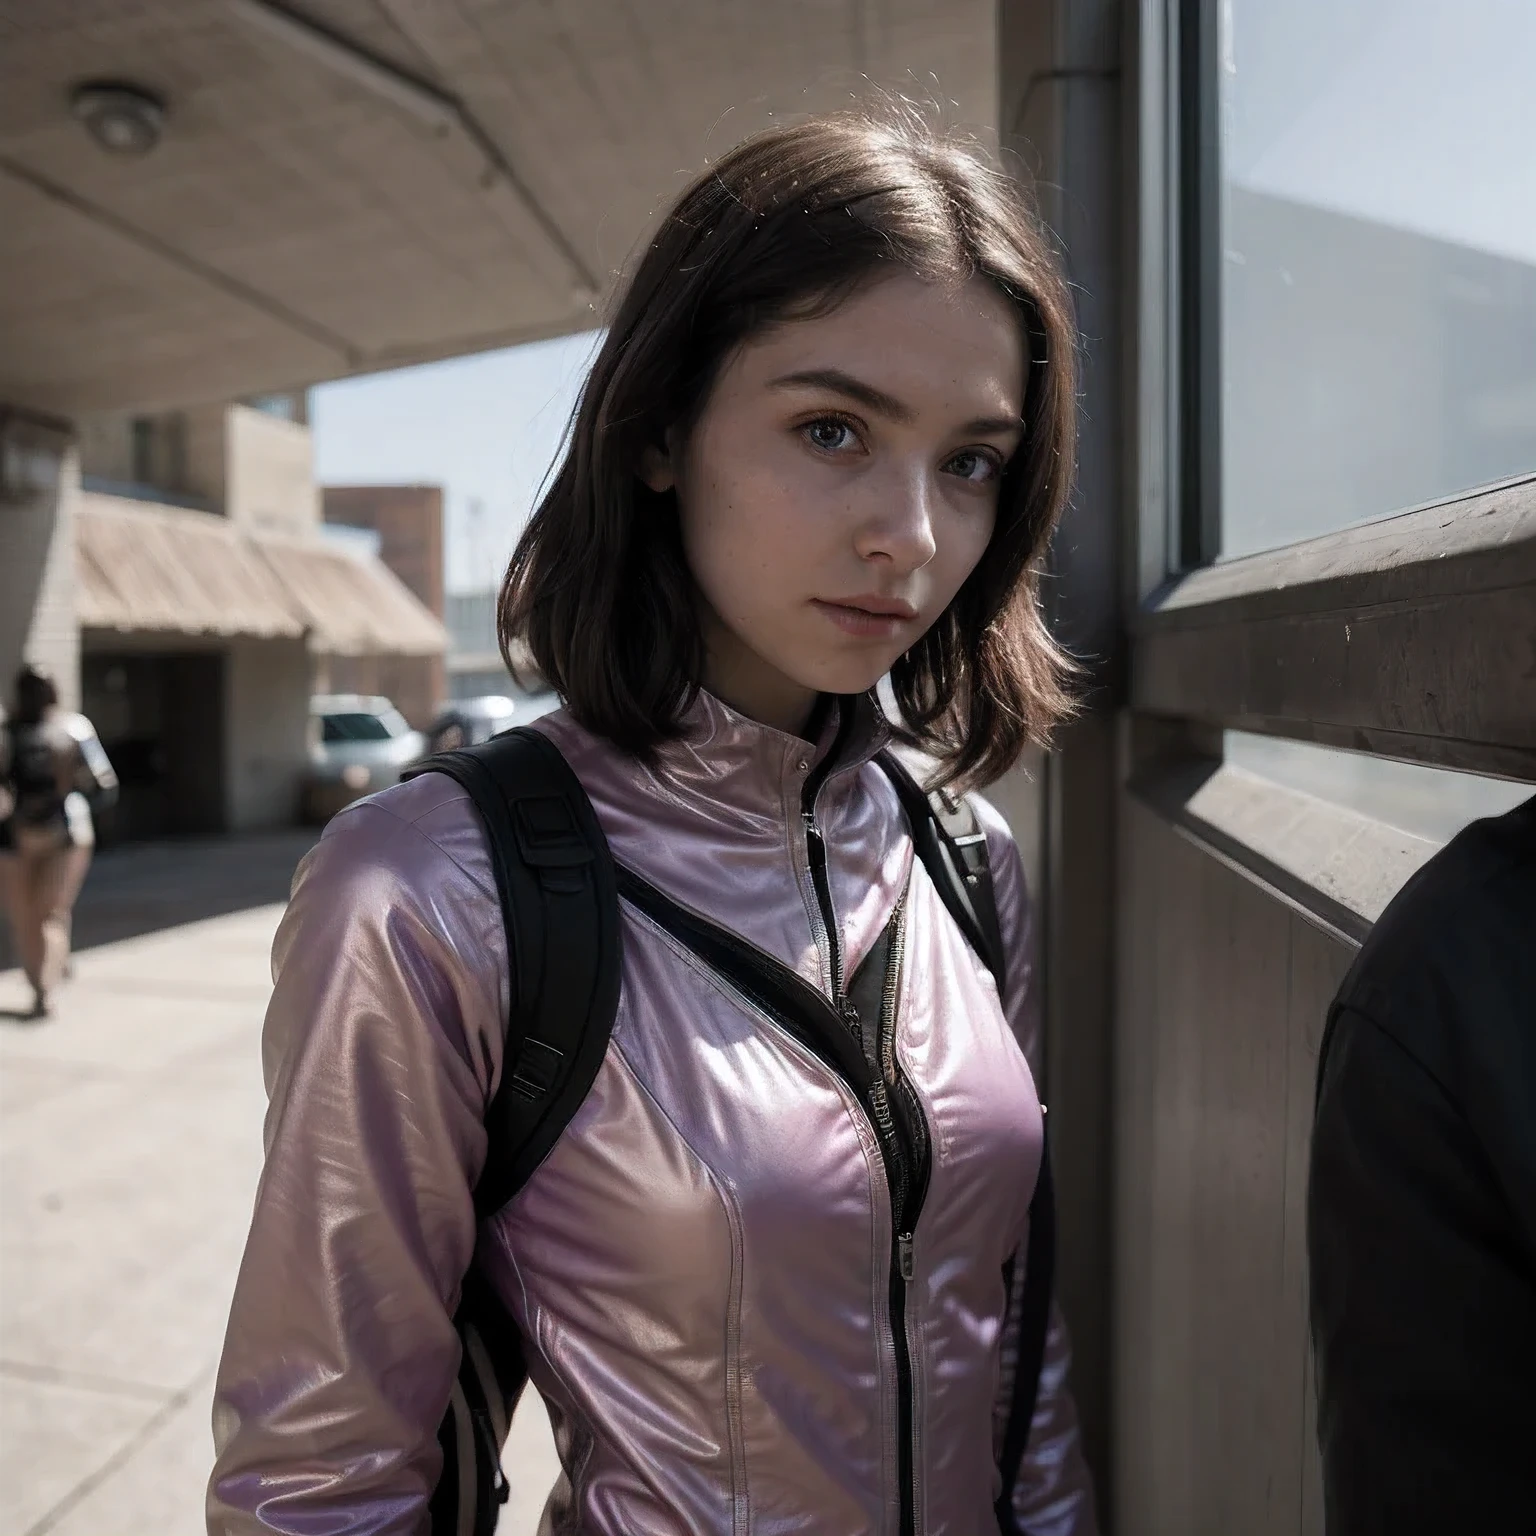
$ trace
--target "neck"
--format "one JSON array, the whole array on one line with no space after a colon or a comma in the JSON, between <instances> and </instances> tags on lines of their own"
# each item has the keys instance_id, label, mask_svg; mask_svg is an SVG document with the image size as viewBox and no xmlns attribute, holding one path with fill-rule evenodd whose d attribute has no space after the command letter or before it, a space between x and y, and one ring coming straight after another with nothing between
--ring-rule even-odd
<instances>
[{"instance_id":1,"label":"neck","mask_svg":"<svg viewBox=\"0 0 1536 1536\"><path fill-rule=\"evenodd\" d=\"M706 656L703 687L739 714L773 729L808 739L821 697L817 691L793 681L750 650L712 613L703 618Z\"/></svg>"}]
</instances>

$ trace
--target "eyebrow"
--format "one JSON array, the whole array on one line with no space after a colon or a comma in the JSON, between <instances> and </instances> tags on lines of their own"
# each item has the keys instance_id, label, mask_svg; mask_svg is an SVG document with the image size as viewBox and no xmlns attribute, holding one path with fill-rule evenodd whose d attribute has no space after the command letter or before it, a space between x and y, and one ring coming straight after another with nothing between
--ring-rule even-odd
<instances>
[{"instance_id":1,"label":"eyebrow","mask_svg":"<svg viewBox=\"0 0 1536 1536\"><path fill-rule=\"evenodd\" d=\"M852 400L898 424L910 424L915 418L915 413L903 402L886 392L839 369L827 368L796 371L771 380L770 388L820 388ZM975 418L963 424L962 431L967 434L988 435L1021 431L1024 424L1021 418L1002 415Z\"/></svg>"}]
</instances>

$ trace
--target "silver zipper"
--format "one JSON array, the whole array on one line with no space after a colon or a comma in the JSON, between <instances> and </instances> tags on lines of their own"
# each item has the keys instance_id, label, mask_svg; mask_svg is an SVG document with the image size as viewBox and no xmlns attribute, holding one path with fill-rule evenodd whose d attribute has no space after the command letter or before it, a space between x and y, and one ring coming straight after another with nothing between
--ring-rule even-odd
<instances>
[{"instance_id":1,"label":"silver zipper","mask_svg":"<svg viewBox=\"0 0 1536 1536\"><path fill-rule=\"evenodd\" d=\"M907 893L904 888L894 906L891 921L894 926L882 997L879 1025L879 1053L881 1074L887 1083L895 1084L895 1016L905 941L904 905Z\"/></svg>"},{"instance_id":2,"label":"silver zipper","mask_svg":"<svg viewBox=\"0 0 1536 1536\"><path fill-rule=\"evenodd\" d=\"M861 1028L857 1008L846 995L841 946L833 929L834 913L831 906L830 875L825 841L815 817L814 808L806 808L801 813L807 844L807 865L811 874L814 898L812 908L819 944L828 957L832 1003L847 1025L857 1034ZM809 846L813 838L816 844L822 873L819 883Z\"/></svg>"}]
</instances>

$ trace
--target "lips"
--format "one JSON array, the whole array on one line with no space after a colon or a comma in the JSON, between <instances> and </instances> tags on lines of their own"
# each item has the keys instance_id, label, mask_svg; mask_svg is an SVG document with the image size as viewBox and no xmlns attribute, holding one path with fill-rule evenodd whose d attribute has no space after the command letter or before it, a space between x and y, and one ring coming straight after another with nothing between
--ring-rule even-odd
<instances>
[{"instance_id":1,"label":"lips","mask_svg":"<svg viewBox=\"0 0 1536 1536\"><path fill-rule=\"evenodd\" d=\"M888 639L896 637L904 626L916 618L916 610L900 600L873 595L862 595L856 598L836 600L814 600L812 605L842 631L858 639Z\"/></svg>"},{"instance_id":2,"label":"lips","mask_svg":"<svg viewBox=\"0 0 1536 1536\"><path fill-rule=\"evenodd\" d=\"M917 617L917 611L910 604L900 599L876 594L864 594L840 599L819 600L827 606L849 609L874 616L909 621Z\"/></svg>"}]
</instances>

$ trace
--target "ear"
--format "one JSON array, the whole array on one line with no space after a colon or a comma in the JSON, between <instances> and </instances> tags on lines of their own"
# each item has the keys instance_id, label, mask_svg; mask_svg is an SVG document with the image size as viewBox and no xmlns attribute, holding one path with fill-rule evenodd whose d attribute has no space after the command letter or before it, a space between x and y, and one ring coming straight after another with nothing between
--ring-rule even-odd
<instances>
[{"instance_id":1,"label":"ear","mask_svg":"<svg viewBox=\"0 0 1536 1536\"><path fill-rule=\"evenodd\" d=\"M659 493L674 489L677 484L677 475L673 457L670 432L664 442L647 446L642 452L639 469L639 477L653 491Z\"/></svg>"}]
</instances>

